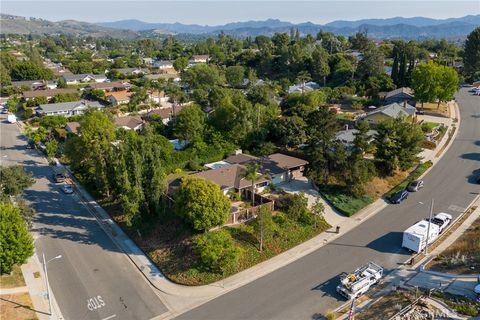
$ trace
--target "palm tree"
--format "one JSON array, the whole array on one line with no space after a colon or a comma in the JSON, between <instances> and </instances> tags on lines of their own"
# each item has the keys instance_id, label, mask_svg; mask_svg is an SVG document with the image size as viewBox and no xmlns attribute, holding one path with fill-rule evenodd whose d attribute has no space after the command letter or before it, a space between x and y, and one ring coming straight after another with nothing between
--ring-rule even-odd
<instances>
[{"instance_id":1,"label":"palm tree","mask_svg":"<svg viewBox=\"0 0 480 320\"><path fill-rule=\"evenodd\" d=\"M256 163L250 163L246 164L246 169L242 176L246 179L251 181L252 204L252 208L253 207L255 206L254 202L255 190L255 182L259 180L262 177L256 173L260 170L260 164Z\"/></svg>"},{"instance_id":2,"label":"palm tree","mask_svg":"<svg viewBox=\"0 0 480 320\"><path fill-rule=\"evenodd\" d=\"M304 91L306 82L310 81L311 79L311 78L310 74L306 71L302 71L298 73L296 81L301 83L302 93L303 95Z\"/></svg>"}]
</instances>

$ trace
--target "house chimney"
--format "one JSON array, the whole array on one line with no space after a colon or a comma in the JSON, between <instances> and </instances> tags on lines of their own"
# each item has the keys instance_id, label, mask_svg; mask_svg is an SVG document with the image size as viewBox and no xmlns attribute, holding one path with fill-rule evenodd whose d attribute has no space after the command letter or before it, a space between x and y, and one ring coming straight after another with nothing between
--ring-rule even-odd
<instances>
[{"instance_id":1,"label":"house chimney","mask_svg":"<svg viewBox=\"0 0 480 320\"><path fill-rule=\"evenodd\" d=\"M406 110L407 106L407 102L405 99L404 102L403 106Z\"/></svg>"},{"instance_id":2,"label":"house chimney","mask_svg":"<svg viewBox=\"0 0 480 320\"><path fill-rule=\"evenodd\" d=\"M347 124L345 124L345 131L348 131L349 129L349 125Z\"/></svg>"},{"instance_id":3,"label":"house chimney","mask_svg":"<svg viewBox=\"0 0 480 320\"><path fill-rule=\"evenodd\" d=\"M235 150L235 155L243 154L242 153L242 149L239 149Z\"/></svg>"}]
</instances>

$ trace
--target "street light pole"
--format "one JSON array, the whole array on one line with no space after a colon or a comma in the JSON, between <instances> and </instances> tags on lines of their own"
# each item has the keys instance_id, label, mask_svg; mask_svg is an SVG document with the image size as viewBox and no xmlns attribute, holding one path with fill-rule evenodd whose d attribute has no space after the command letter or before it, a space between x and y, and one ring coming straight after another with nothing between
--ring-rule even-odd
<instances>
[{"instance_id":1,"label":"street light pole","mask_svg":"<svg viewBox=\"0 0 480 320\"><path fill-rule=\"evenodd\" d=\"M432 198L430 209L430 213L427 230L427 237L425 247L425 255L428 255L428 249L430 230L430 226L432 222L433 209L434 203L434 199Z\"/></svg>"},{"instance_id":2,"label":"street light pole","mask_svg":"<svg viewBox=\"0 0 480 320\"><path fill-rule=\"evenodd\" d=\"M49 317L51 320L52 314L52 304L50 296L49 283L48 279L47 264L53 260L58 259L62 257L63 256L59 255L47 261L45 261L45 255L43 252L43 260L45 277L47 293L48 300L49 306Z\"/></svg>"}]
</instances>

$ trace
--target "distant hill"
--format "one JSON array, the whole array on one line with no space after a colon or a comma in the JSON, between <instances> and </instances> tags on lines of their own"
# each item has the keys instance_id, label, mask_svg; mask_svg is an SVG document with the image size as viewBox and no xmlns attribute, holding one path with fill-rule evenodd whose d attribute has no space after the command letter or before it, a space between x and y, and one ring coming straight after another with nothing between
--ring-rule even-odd
<instances>
[{"instance_id":1,"label":"distant hill","mask_svg":"<svg viewBox=\"0 0 480 320\"><path fill-rule=\"evenodd\" d=\"M37 35L46 34L59 34L74 35L78 36L87 35L94 37L108 37L127 39L133 39L139 37L139 34L131 30L124 30L116 28L110 28L90 23L76 21L74 20L66 20L57 22L53 22L37 18L28 18L4 14L0 14L0 34L33 34Z\"/></svg>"},{"instance_id":2,"label":"distant hill","mask_svg":"<svg viewBox=\"0 0 480 320\"><path fill-rule=\"evenodd\" d=\"M407 18L398 17L386 19L366 19L355 21L335 21L322 25L309 22L296 24L276 19L270 19L262 21L255 21L235 22L222 25L212 26L193 24L171 23L150 23L137 20L125 20L110 22L104 22L95 24L70 20L55 22L33 18L27 18L2 14L0 21L0 33L5 34L11 33L22 34L55 34L88 35L95 37L110 37L126 39L133 39L141 37L156 37L175 34L191 35L191 38L213 36L223 31L227 34L239 37L266 35L272 35L277 32L288 32L293 28L298 29L301 34L315 34L322 30L345 36L353 35L359 31L366 31L369 37L376 39L395 39L399 38L408 39L435 38L464 39L475 27L480 26L480 15L471 15L459 18L453 18L441 20L421 17Z\"/></svg>"},{"instance_id":3,"label":"distant hill","mask_svg":"<svg viewBox=\"0 0 480 320\"><path fill-rule=\"evenodd\" d=\"M322 25L309 22L295 24L275 19L270 19L263 21L252 21L229 23L224 25L210 26L203 26L194 24L168 23L148 23L137 20L127 20L99 23L101 26L134 30L140 32L145 32L153 29L176 33L186 33L200 35L213 35L222 31L228 34L241 37L263 35L272 35L277 32L288 32L292 28L298 28L302 34L310 33L314 34L321 30L328 31L347 36L352 35L361 30L367 30L370 37L379 39L398 38L410 39L427 38L463 38L475 28L480 25L480 15L471 15L460 18L436 19L421 17L406 18L400 17L385 19L366 19L355 21L335 21Z\"/></svg>"}]
</instances>

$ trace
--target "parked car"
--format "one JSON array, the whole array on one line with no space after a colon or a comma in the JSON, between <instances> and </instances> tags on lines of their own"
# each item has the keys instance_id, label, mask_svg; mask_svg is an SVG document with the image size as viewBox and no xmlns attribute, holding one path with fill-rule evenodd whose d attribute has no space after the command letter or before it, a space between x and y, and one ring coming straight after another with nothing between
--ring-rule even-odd
<instances>
[{"instance_id":1,"label":"parked car","mask_svg":"<svg viewBox=\"0 0 480 320\"><path fill-rule=\"evenodd\" d=\"M65 180L65 175L62 173L54 173L53 176L54 181L57 183L63 183Z\"/></svg>"},{"instance_id":2,"label":"parked car","mask_svg":"<svg viewBox=\"0 0 480 320\"><path fill-rule=\"evenodd\" d=\"M432 219L431 222L439 226L439 232L442 233L451 222L453 217L449 214L441 212L441 213L436 214Z\"/></svg>"},{"instance_id":3,"label":"parked car","mask_svg":"<svg viewBox=\"0 0 480 320\"><path fill-rule=\"evenodd\" d=\"M421 180L415 180L417 181L413 181L408 184L407 189L410 192L414 192L418 191L422 188L424 187L424 182Z\"/></svg>"},{"instance_id":4,"label":"parked car","mask_svg":"<svg viewBox=\"0 0 480 320\"><path fill-rule=\"evenodd\" d=\"M394 193L389 201L393 204L398 204L400 203L407 198L408 198L408 194L407 190L403 190L398 192Z\"/></svg>"},{"instance_id":5,"label":"parked car","mask_svg":"<svg viewBox=\"0 0 480 320\"><path fill-rule=\"evenodd\" d=\"M63 185L61 189L62 189L63 193L68 194L72 194L74 192L72 186L68 184L64 184L66 185Z\"/></svg>"}]
</instances>

